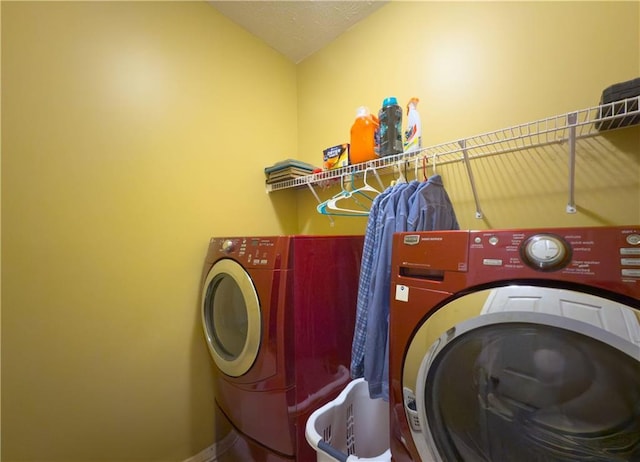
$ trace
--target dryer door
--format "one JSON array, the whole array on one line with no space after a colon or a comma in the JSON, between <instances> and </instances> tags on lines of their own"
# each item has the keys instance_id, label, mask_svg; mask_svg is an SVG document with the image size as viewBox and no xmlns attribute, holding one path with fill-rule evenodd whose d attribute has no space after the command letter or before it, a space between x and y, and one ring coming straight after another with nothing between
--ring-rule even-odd
<instances>
[{"instance_id":1,"label":"dryer door","mask_svg":"<svg viewBox=\"0 0 640 462\"><path fill-rule=\"evenodd\" d=\"M215 263L209 272L203 286L202 301L202 323L209 350L218 368L225 374L235 377L243 375L251 368L258 354L261 337L261 323L259 299L254 285L249 275L241 265L230 259L222 259Z\"/></svg>"},{"instance_id":2,"label":"dryer door","mask_svg":"<svg viewBox=\"0 0 640 462\"><path fill-rule=\"evenodd\" d=\"M425 352L425 337L415 336L412 346L414 356L422 344L422 359L416 378L415 406L407 412L418 419L411 432L423 461L529 461L538 460L563 462L592 461L640 461L640 318L635 310L599 297L559 289L514 286L474 293L466 307L462 297L438 310L440 334L429 342ZM421 328L429 330L428 319ZM449 316L451 324L442 320ZM477 305L484 298L484 305Z\"/></svg>"}]
</instances>

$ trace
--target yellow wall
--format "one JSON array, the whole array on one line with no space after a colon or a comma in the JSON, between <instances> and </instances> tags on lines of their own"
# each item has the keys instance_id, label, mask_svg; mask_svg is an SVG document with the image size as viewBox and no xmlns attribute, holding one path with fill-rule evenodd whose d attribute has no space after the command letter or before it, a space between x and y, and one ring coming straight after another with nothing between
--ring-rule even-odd
<instances>
[{"instance_id":1,"label":"yellow wall","mask_svg":"<svg viewBox=\"0 0 640 462\"><path fill-rule=\"evenodd\" d=\"M418 96L423 126L423 146L435 145L597 105L606 85L640 76L639 2L391 2L298 66L299 152L303 160L320 162L323 148L347 141L357 106L364 105L377 112L386 96L396 96L403 107L411 96ZM578 143L575 195L579 213L567 214L565 210L568 200L568 147L564 145L485 159L472 162L484 220L475 219L475 204L462 162L439 168L462 228L480 228L601 225L640 222L640 131L635 128ZM300 195L299 223L302 231L338 233L365 229L366 219L337 218L333 227L327 218L315 213L315 199L308 193ZM323 199L330 197L334 190L324 193Z\"/></svg>"},{"instance_id":2,"label":"yellow wall","mask_svg":"<svg viewBox=\"0 0 640 462\"><path fill-rule=\"evenodd\" d=\"M208 239L211 235L309 232L330 234L364 231L366 219L336 218L334 226L315 212L315 198L306 190L265 194L262 167L289 156L320 164L323 148L346 141L356 108L364 104L377 111L384 96L395 95L403 105L412 96L419 96L427 146L597 104L604 86L640 75L638 2L504 3L392 2L297 67L228 21L206 3L128 2L2 2L2 460L184 460L213 442L211 363L204 345L198 319L198 282ZM640 132L635 128L580 143L577 170L577 215L566 215L566 146L473 162L485 220L473 219L473 202L464 171L459 164L439 168L463 228L640 223Z\"/></svg>"},{"instance_id":3,"label":"yellow wall","mask_svg":"<svg viewBox=\"0 0 640 462\"><path fill-rule=\"evenodd\" d=\"M273 207L289 197L270 198L265 192L262 168L296 151L296 69L292 63L227 20L205 2L2 2L2 460L59 461L180 461L214 443L212 369L198 317L198 285L209 237L216 235L294 232L296 211L280 214Z\"/></svg>"}]
</instances>

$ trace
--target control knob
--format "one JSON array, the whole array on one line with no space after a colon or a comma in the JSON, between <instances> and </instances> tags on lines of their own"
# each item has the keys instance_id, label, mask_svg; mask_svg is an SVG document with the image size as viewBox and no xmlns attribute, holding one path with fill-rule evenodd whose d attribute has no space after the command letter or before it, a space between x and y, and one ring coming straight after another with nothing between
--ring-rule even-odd
<instances>
[{"instance_id":1,"label":"control knob","mask_svg":"<svg viewBox=\"0 0 640 462\"><path fill-rule=\"evenodd\" d=\"M526 264L534 269L542 271L551 271L558 270L565 267L571 259L571 252L570 247L563 239L558 236L547 234L538 234L529 238L522 244L521 251L521 257Z\"/></svg>"},{"instance_id":2,"label":"control knob","mask_svg":"<svg viewBox=\"0 0 640 462\"><path fill-rule=\"evenodd\" d=\"M232 252L235 248L235 246L232 240L226 239L228 240L224 240L221 246L222 251L226 253L228 253Z\"/></svg>"}]
</instances>

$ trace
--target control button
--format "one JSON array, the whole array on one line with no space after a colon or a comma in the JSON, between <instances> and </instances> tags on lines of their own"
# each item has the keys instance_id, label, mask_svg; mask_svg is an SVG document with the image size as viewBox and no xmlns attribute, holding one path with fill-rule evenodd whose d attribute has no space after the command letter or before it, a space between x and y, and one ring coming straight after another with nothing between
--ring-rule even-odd
<instances>
[{"instance_id":1,"label":"control button","mask_svg":"<svg viewBox=\"0 0 640 462\"><path fill-rule=\"evenodd\" d=\"M229 253L233 251L235 247L233 241L229 240L224 240L221 246L222 251Z\"/></svg>"},{"instance_id":2,"label":"control button","mask_svg":"<svg viewBox=\"0 0 640 462\"><path fill-rule=\"evenodd\" d=\"M631 234L626 237L627 244L628 243L631 245L639 245L640 243L640 234Z\"/></svg>"},{"instance_id":3,"label":"control button","mask_svg":"<svg viewBox=\"0 0 640 462\"><path fill-rule=\"evenodd\" d=\"M483 265L490 266L502 266L503 262L501 259L483 259Z\"/></svg>"},{"instance_id":4,"label":"control button","mask_svg":"<svg viewBox=\"0 0 640 462\"><path fill-rule=\"evenodd\" d=\"M640 255L640 247L638 248L621 248L620 251L620 255Z\"/></svg>"},{"instance_id":5,"label":"control button","mask_svg":"<svg viewBox=\"0 0 640 462\"><path fill-rule=\"evenodd\" d=\"M531 237L524 242L521 248L521 256L527 265L537 270L546 271L551 271L560 269L564 267L569 263L571 256L570 248L566 242L558 236L547 234L539 234Z\"/></svg>"},{"instance_id":6,"label":"control button","mask_svg":"<svg viewBox=\"0 0 640 462\"><path fill-rule=\"evenodd\" d=\"M640 269L623 269L622 268L621 273L623 277L629 277L640 278Z\"/></svg>"},{"instance_id":7,"label":"control button","mask_svg":"<svg viewBox=\"0 0 640 462\"><path fill-rule=\"evenodd\" d=\"M493 236L489 238L489 243L494 246L497 245L499 241L498 237L494 236Z\"/></svg>"},{"instance_id":8,"label":"control button","mask_svg":"<svg viewBox=\"0 0 640 462\"><path fill-rule=\"evenodd\" d=\"M476 244L480 244L482 241L481 237L475 237L474 241Z\"/></svg>"},{"instance_id":9,"label":"control button","mask_svg":"<svg viewBox=\"0 0 640 462\"><path fill-rule=\"evenodd\" d=\"M621 261L621 265L626 266L640 266L640 258L622 258Z\"/></svg>"}]
</instances>

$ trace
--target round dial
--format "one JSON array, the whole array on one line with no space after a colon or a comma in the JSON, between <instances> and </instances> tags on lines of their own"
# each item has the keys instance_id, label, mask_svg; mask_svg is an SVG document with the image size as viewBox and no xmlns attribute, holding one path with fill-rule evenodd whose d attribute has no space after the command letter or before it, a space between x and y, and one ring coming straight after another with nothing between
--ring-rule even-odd
<instances>
[{"instance_id":1,"label":"round dial","mask_svg":"<svg viewBox=\"0 0 640 462\"><path fill-rule=\"evenodd\" d=\"M640 244L640 234L635 234L635 233L627 236L626 239L627 243L631 245L636 245Z\"/></svg>"},{"instance_id":2,"label":"round dial","mask_svg":"<svg viewBox=\"0 0 640 462\"><path fill-rule=\"evenodd\" d=\"M229 253L234 250L234 246L235 248L233 241L229 240L224 240L221 247L224 252Z\"/></svg>"},{"instance_id":3,"label":"round dial","mask_svg":"<svg viewBox=\"0 0 640 462\"><path fill-rule=\"evenodd\" d=\"M566 266L570 260L571 254L569 245L561 238L557 236L548 234L539 234L531 237L524 242L521 251L521 255L525 263L532 268L543 271L551 271L560 269Z\"/></svg>"}]
</instances>

